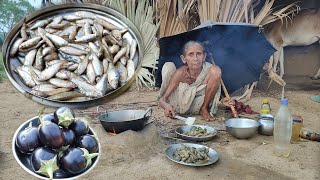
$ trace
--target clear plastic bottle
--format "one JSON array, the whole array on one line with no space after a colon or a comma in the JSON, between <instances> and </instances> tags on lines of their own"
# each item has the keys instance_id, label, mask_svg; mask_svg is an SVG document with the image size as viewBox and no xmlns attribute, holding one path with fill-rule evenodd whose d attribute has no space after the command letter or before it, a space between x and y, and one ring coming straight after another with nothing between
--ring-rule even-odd
<instances>
[{"instance_id":1,"label":"clear plastic bottle","mask_svg":"<svg viewBox=\"0 0 320 180\"><path fill-rule=\"evenodd\" d=\"M261 106L260 114L270 114L271 110L271 109L268 99L264 99L263 102L263 104Z\"/></svg>"},{"instance_id":2,"label":"clear plastic bottle","mask_svg":"<svg viewBox=\"0 0 320 180\"><path fill-rule=\"evenodd\" d=\"M284 98L284 99L281 100L281 105L275 117L274 122L274 154L277 156L281 156L288 157L290 153L290 141L292 133L292 118L290 112L288 108L288 100Z\"/></svg>"}]
</instances>

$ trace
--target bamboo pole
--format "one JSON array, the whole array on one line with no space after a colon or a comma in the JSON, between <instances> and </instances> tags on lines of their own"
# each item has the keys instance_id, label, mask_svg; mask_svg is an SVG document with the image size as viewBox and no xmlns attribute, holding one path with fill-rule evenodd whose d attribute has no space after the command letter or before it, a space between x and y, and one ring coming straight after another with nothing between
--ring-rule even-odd
<instances>
[{"instance_id":1,"label":"bamboo pole","mask_svg":"<svg viewBox=\"0 0 320 180\"><path fill-rule=\"evenodd\" d=\"M222 79L220 80L222 87L222 88L224 92L226 97L230 99L230 97L226 88ZM236 118L238 118L239 117L236 110L235 110L234 106L230 106L230 107L232 111L233 116Z\"/></svg>"}]
</instances>

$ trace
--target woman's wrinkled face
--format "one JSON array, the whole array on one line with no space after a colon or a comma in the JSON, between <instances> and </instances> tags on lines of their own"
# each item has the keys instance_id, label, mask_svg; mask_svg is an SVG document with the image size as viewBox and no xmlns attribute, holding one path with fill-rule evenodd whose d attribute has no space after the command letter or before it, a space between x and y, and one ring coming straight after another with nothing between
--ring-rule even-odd
<instances>
[{"instance_id":1,"label":"woman's wrinkled face","mask_svg":"<svg viewBox=\"0 0 320 180\"><path fill-rule=\"evenodd\" d=\"M181 55L181 60L182 58L183 63L187 63L188 67L194 69L202 68L202 66L205 60L206 54L204 53L204 49L200 46L196 44L190 46L186 49L186 53L185 56Z\"/></svg>"}]
</instances>

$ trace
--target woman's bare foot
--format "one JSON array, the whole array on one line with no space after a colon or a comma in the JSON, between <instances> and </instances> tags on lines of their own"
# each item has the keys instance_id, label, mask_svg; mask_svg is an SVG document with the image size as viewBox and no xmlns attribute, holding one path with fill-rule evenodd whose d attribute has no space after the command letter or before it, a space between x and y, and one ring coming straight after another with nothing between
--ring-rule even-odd
<instances>
[{"instance_id":1,"label":"woman's bare foot","mask_svg":"<svg viewBox=\"0 0 320 180\"><path fill-rule=\"evenodd\" d=\"M206 121L213 121L214 119L210 114L206 108L201 108L200 110L200 114L205 120Z\"/></svg>"}]
</instances>

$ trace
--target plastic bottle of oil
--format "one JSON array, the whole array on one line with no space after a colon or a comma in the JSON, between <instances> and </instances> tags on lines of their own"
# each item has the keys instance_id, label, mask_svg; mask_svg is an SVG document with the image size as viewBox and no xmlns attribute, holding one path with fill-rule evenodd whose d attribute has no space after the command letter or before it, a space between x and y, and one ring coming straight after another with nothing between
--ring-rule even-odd
<instances>
[{"instance_id":1,"label":"plastic bottle of oil","mask_svg":"<svg viewBox=\"0 0 320 180\"><path fill-rule=\"evenodd\" d=\"M277 156L281 156L288 157L290 153L290 141L292 133L292 118L290 112L288 108L288 100L284 98L284 99L281 100L281 105L275 117L274 122L274 154Z\"/></svg>"},{"instance_id":2,"label":"plastic bottle of oil","mask_svg":"<svg viewBox=\"0 0 320 180\"><path fill-rule=\"evenodd\" d=\"M261 106L260 114L270 114L271 109L268 99L264 99L263 102L263 104Z\"/></svg>"}]
</instances>

